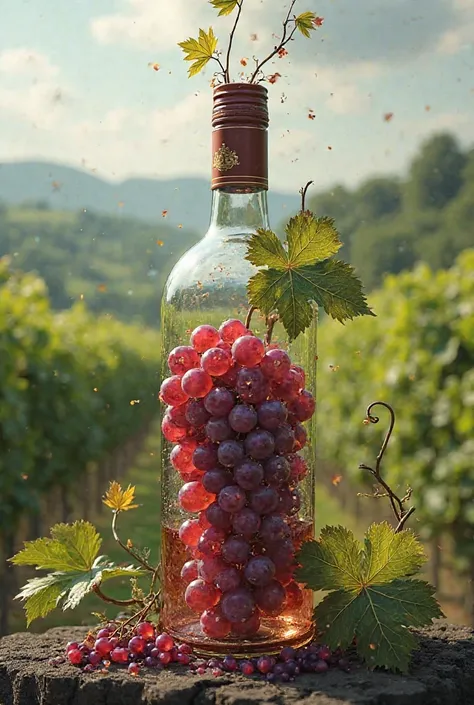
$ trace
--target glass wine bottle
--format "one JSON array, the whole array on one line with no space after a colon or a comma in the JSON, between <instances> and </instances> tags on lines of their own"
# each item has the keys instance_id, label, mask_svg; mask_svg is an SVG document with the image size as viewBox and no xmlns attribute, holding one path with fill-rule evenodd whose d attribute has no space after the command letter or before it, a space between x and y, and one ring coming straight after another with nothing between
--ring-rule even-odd
<instances>
[{"instance_id":1,"label":"glass wine bottle","mask_svg":"<svg viewBox=\"0 0 474 705\"><path fill-rule=\"evenodd\" d=\"M294 418L269 421L276 444L274 455L239 471L245 476L236 484L236 467L225 469L215 456L224 439L237 439L242 447L242 420L229 427L230 416L207 425L210 415L202 400L190 399L164 416L164 436L161 455L162 525L163 627L175 638L188 643L202 654L258 655L306 643L312 636L312 593L293 581L294 555L302 541L314 535L315 416L301 424ZM177 346L191 346L190 335L201 324L219 329L222 323L231 319L241 321L224 327L220 341L211 330L198 349L198 353L212 345L228 351L236 335L245 334L244 324L262 340L268 330L267 321L255 311L248 322L247 281L258 270L245 258L249 238L259 229L270 228L267 204L268 174L268 119L267 90L262 85L231 83L214 88L212 124L212 202L210 224L204 238L183 255L168 278L162 301L162 380L201 363L188 349L174 354L170 372L168 356ZM316 379L316 316L313 324L290 345L282 325L275 322L270 343L286 351L297 368L291 373L314 396ZM221 376L213 377L213 387L231 389L235 404L246 400L234 394L238 364ZM197 459L194 453L197 443L207 443L208 457ZM245 414L257 416L257 406L247 402ZM227 494L222 501L218 493L222 485L233 487Z\"/></svg>"}]
</instances>

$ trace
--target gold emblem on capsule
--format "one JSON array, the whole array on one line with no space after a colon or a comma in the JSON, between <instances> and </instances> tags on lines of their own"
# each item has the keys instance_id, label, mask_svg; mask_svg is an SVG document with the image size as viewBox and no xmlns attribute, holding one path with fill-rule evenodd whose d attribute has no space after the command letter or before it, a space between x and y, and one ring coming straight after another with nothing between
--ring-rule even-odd
<instances>
[{"instance_id":1,"label":"gold emblem on capsule","mask_svg":"<svg viewBox=\"0 0 474 705\"><path fill-rule=\"evenodd\" d=\"M219 171L222 172L228 171L234 167L240 164L238 156L236 152L232 150L223 142L221 146L215 153L213 159L213 167Z\"/></svg>"}]
</instances>

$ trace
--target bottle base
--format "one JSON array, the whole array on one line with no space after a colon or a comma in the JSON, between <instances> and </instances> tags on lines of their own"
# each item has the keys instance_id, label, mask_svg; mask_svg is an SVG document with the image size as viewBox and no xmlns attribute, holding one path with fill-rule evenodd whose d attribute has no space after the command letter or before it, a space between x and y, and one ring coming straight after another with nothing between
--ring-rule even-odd
<instances>
[{"instance_id":1,"label":"bottle base","mask_svg":"<svg viewBox=\"0 0 474 705\"><path fill-rule=\"evenodd\" d=\"M203 657L217 657L231 654L237 658L246 658L278 654L283 647L301 648L310 642L314 636L314 628L311 624L305 631L297 630L289 624L286 628L283 622L280 632L275 633L274 622L272 619L272 629L265 625L265 621L263 619L258 634L247 639L230 636L222 640L208 638L203 634L199 620L186 622L181 628L167 628L166 631L176 640L190 645L196 655Z\"/></svg>"}]
</instances>

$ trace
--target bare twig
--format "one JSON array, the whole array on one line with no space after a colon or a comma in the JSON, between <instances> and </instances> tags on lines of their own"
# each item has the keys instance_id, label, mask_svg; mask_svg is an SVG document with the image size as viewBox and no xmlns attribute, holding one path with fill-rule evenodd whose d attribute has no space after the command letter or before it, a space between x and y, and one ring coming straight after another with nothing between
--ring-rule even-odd
<instances>
[{"instance_id":1,"label":"bare twig","mask_svg":"<svg viewBox=\"0 0 474 705\"><path fill-rule=\"evenodd\" d=\"M94 593L104 601L109 603L120 606L127 606L135 604L139 604L143 605L143 602L134 598L126 600L118 600L114 598L108 596L103 593L98 584L93 587Z\"/></svg>"},{"instance_id":2,"label":"bare twig","mask_svg":"<svg viewBox=\"0 0 474 705\"><path fill-rule=\"evenodd\" d=\"M222 63L219 56L213 55L212 58L214 60L219 64L219 68L220 67L224 77L224 82L226 79L226 69Z\"/></svg>"},{"instance_id":3,"label":"bare twig","mask_svg":"<svg viewBox=\"0 0 474 705\"><path fill-rule=\"evenodd\" d=\"M382 493L377 489L372 496L375 497L387 496L389 498L397 523L395 531L397 533L402 530L407 520L415 511L414 507L406 509L404 505L411 497L411 488L408 489L404 497L399 498L386 482L381 475L380 467L391 436L395 423L395 413L392 407L387 403L380 401L376 401L369 405L366 413L366 417L369 422L375 424L379 422L379 417L372 415L372 409L376 406L382 406L388 410L390 415L390 424L376 459L375 469L363 463L359 464L359 468L369 471L378 483L386 492Z\"/></svg>"},{"instance_id":4,"label":"bare twig","mask_svg":"<svg viewBox=\"0 0 474 705\"><path fill-rule=\"evenodd\" d=\"M287 33L289 24L291 20L291 15L293 8L297 1L298 0L291 0L287 15L283 23L283 32L280 43L265 59L258 64L250 79L250 83L252 83L263 66L275 56L287 44L290 42L297 28L296 24L288 36Z\"/></svg>"},{"instance_id":5,"label":"bare twig","mask_svg":"<svg viewBox=\"0 0 474 705\"><path fill-rule=\"evenodd\" d=\"M248 311L247 314L244 325L248 330L250 327L251 319L253 314L256 309L256 307L255 306L251 306Z\"/></svg>"},{"instance_id":6,"label":"bare twig","mask_svg":"<svg viewBox=\"0 0 474 705\"><path fill-rule=\"evenodd\" d=\"M240 0L240 2L237 2L238 9L234 23L230 34L228 47L227 51L226 62L226 66L224 72L224 80L230 83L230 69L229 71L230 63L230 58L232 46L236 29L239 22L243 4L244 0Z\"/></svg>"},{"instance_id":7,"label":"bare twig","mask_svg":"<svg viewBox=\"0 0 474 705\"><path fill-rule=\"evenodd\" d=\"M299 192L302 198L301 199L301 212L305 211L305 205L306 195L309 188L314 182L312 181L308 181L305 186L301 188Z\"/></svg>"},{"instance_id":8,"label":"bare twig","mask_svg":"<svg viewBox=\"0 0 474 705\"><path fill-rule=\"evenodd\" d=\"M150 572L155 573L156 568L153 567L133 550L123 543L118 535L116 525L117 520L118 512L114 511L112 521L112 531L114 538L119 545L131 556L147 570Z\"/></svg>"}]
</instances>

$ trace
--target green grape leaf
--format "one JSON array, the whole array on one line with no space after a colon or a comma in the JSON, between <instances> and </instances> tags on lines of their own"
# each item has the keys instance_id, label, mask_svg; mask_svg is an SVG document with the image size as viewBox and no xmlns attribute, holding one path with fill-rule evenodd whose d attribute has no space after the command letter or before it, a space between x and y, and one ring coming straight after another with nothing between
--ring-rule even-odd
<instances>
[{"instance_id":1,"label":"green grape leaf","mask_svg":"<svg viewBox=\"0 0 474 705\"><path fill-rule=\"evenodd\" d=\"M314 303L322 306L329 315L340 322L362 315L374 315L367 303L360 280L355 276L353 268L344 262L330 259L342 245L332 219L327 217L317 218L309 211L305 211L290 219L286 227L286 241L283 245L271 230L260 229L250 238L246 257L253 265L264 268L248 280L247 292L250 304L267 315L276 309L291 341L310 325L315 309Z\"/></svg>"},{"instance_id":2,"label":"green grape leaf","mask_svg":"<svg viewBox=\"0 0 474 705\"><path fill-rule=\"evenodd\" d=\"M219 10L218 16L222 16L231 14L238 4L238 0L209 0L210 3L214 8Z\"/></svg>"},{"instance_id":3,"label":"green grape leaf","mask_svg":"<svg viewBox=\"0 0 474 705\"><path fill-rule=\"evenodd\" d=\"M302 13L295 18L295 25L300 32L306 37L309 38L312 31L316 29L316 16L313 12L307 11Z\"/></svg>"},{"instance_id":4,"label":"green grape leaf","mask_svg":"<svg viewBox=\"0 0 474 705\"><path fill-rule=\"evenodd\" d=\"M212 58L217 46L218 41L214 34L212 27L210 27L207 33L203 29L199 29L199 35L198 39L190 38L178 44L182 49L185 54L185 60L193 62L188 70L189 77L196 75L203 69Z\"/></svg>"},{"instance_id":5,"label":"green grape leaf","mask_svg":"<svg viewBox=\"0 0 474 705\"><path fill-rule=\"evenodd\" d=\"M369 526L363 544L356 539L350 530L340 526L323 528L319 540L304 543L297 557L299 565L295 579L314 590L332 591L315 608L315 619L326 643L332 648L349 646L355 638L358 653L371 667L383 667L405 673L408 669L411 655L418 642L408 628L425 626L435 618L444 616L434 596L434 588L426 582L410 578L426 560L420 543L411 531L405 530L398 533L386 522Z\"/></svg>"},{"instance_id":6,"label":"green grape leaf","mask_svg":"<svg viewBox=\"0 0 474 705\"><path fill-rule=\"evenodd\" d=\"M29 579L15 598L25 602L25 608L28 626L35 618L43 617L56 607L62 605L63 610L75 608L85 596L91 592L95 587L108 580L119 577L131 577L140 575L143 571L133 566L118 566L108 561L105 556L97 556L101 543L100 537L94 526L87 522L78 521L73 524L59 524L52 527L51 532L52 538L42 538L25 543L25 548L9 560L17 565L33 565L39 570L52 570L46 576Z\"/></svg>"}]
</instances>

